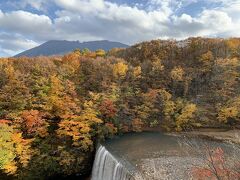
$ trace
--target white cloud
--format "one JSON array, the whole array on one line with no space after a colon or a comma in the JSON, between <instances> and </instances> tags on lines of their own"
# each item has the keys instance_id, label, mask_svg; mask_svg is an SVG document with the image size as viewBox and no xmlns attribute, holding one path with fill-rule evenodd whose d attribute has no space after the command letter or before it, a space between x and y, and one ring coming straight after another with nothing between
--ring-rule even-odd
<instances>
[{"instance_id":1,"label":"white cloud","mask_svg":"<svg viewBox=\"0 0 240 180\"><path fill-rule=\"evenodd\" d=\"M48 0L23 0L23 2L21 2L22 6L26 6L29 5L34 8L38 10L45 10L44 6L46 5L45 2L46 4Z\"/></svg>"},{"instance_id":2,"label":"white cloud","mask_svg":"<svg viewBox=\"0 0 240 180\"><path fill-rule=\"evenodd\" d=\"M24 50L32 48L38 45L39 45L39 43L32 41L34 40L27 39L20 35L16 34L0 33L0 55L5 56L13 55L18 53Z\"/></svg>"},{"instance_id":3,"label":"white cloud","mask_svg":"<svg viewBox=\"0 0 240 180\"><path fill-rule=\"evenodd\" d=\"M37 43L32 40L26 39L20 35L13 35L5 33L1 33L0 36L0 40L1 48L5 49L14 50L20 50L28 48L31 48L39 44Z\"/></svg>"},{"instance_id":4,"label":"white cloud","mask_svg":"<svg viewBox=\"0 0 240 180\"><path fill-rule=\"evenodd\" d=\"M83 13L98 13L98 11L101 11L105 9L106 7L106 2L103 0L67 0L69 1L63 0L55 0L55 3L63 8L71 11L75 11L79 12L79 11Z\"/></svg>"},{"instance_id":5,"label":"white cloud","mask_svg":"<svg viewBox=\"0 0 240 180\"><path fill-rule=\"evenodd\" d=\"M46 12L48 8L49 4L54 0L2 0L7 4L17 9L23 9L29 6L34 9L40 11ZM1 5L1 1L0 3Z\"/></svg>"},{"instance_id":6,"label":"white cloud","mask_svg":"<svg viewBox=\"0 0 240 180\"><path fill-rule=\"evenodd\" d=\"M233 26L237 21L232 18L233 14L230 13L233 7L228 7L229 10L226 9L226 5L220 8L208 9L203 10L198 16L192 17L186 13L179 16L174 14L175 10L186 4L197 2L198 0L188 1L184 0L180 1L174 0L151 0L149 3L150 6L155 6L155 8L150 8L150 10L143 10L136 7L129 7L125 5L119 5L105 1L99 0L97 4L95 0L73 0L69 1L59 0L55 2L65 10L58 12L59 18L55 20L57 27L72 33L76 32L86 34L90 37L92 33L96 37L117 40L132 44L137 41L147 40L157 38L185 38L189 36L216 36L226 34L227 32L231 32L232 36L237 35L240 29L233 30L232 32ZM213 0L226 4L226 0ZM239 9L234 11L240 13Z\"/></svg>"},{"instance_id":7,"label":"white cloud","mask_svg":"<svg viewBox=\"0 0 240 180\"><path fill-rule=\"evenodd\" d=\"M65 10L57 13L57 15L60 17L55 20L56 26L59 29L66 30L72 33L77 32L81 32L89 36L93 34L99 38L97 39L106 39L122 41L126 43L133 43L137 41L150 39L155 37L156 29L160 32L165 29L163 24L161 28L159 25L169 22L168 16L168 12L157 11L155 10L149 12L139 9L136 7L131 7L124 5L119 5L105 1L99 0L97 4L95 0L88 0L90 1L82 0L78 0L65 1L61 0L57 1L59 6Z\"/></svg>"},{"instance_id":8,"label":"white cloud","mask_svg":"<svg viewBox=\"0 0 240 180\"><path fill-rule=\"evenodd\" d=\"M56 18L52 19L45 15L39 15L24 11L15 11L4 13L0 10L0 30L19 34L26 39L30 39L37 42L53 39L57 39L78 40L83 41L105 39L119 41L125 43L132 44L139 41L148 40L159 38L174 38L179 39L186 38L190 36L204 36L217 37L240 36L240 0L203 0L206 4L205 8L194 17L186 13L180 14L176 14L176 10L187 6L192 3L198 2L201 0L149 0L147 4L149 8L143 9L138 8L138 5L131 7L125 4L121 5L111 2L103 0L38 0L34 1L26 0L21 0L37 9L44 9L48 2L54 2L59 8L56 13ZM207 5L211 2L218 2L222 6L209 8ZM32 44L28 42L27 44Z\"/></svg>"},{"instance_id":9,"label":"white cloud","mask_svg":"<svg viewBox=\"0 0 240 180\"><path fill-rule=\"evenodd\" d=\"M216 33L220 33L228 31L232 29L233 23L231 17L229 17L227 13L221 11L213 10L204 10L201 15L199 19L197 19L200 23L204 24L205 28L203 30L205 33L205 35L208 35Z\"/></svg>"},{"instance_id":10,"label":"white cloud","mask_svg":"<svg viewBox=\"0 0 240 180\"><path fill-rule=\"evenodd\" d=\"M48 16L44 15L39 15L24 11L15 11L8 13L2 13L0 9L0 26L1 30L10 31L14 33L20 33L24 35L29 34L35 35L36 34L43 34L47 33L47 31L51 30L52 26L52 22L50 18Z\"/></svg>"}]
</instances>

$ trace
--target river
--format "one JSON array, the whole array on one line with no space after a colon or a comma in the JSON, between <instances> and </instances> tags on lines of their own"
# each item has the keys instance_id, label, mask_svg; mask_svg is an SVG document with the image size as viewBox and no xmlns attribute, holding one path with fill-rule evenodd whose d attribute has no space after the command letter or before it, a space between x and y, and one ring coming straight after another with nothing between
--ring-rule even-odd
<instances>
[{"instance_id":1,"label":"river","mask_svg":"<svg viewBox=\"0 0 240 180\"><path fill-rule=\"evenodd\" d=\"M100 144L97 151L92 174L92 180L127 180L131 179L140 180L174 180L191 179L192 167L204 165L205 161L205 155L204 151L206 147L213 149L220 147L223 149L227 156L234 156L235 150L232 144L223 143L196 138L186 138L182 136L174 136L168 135L158 132L145 132L141 133L132 133L119 136Z\"/></svg>"}]
</instances>

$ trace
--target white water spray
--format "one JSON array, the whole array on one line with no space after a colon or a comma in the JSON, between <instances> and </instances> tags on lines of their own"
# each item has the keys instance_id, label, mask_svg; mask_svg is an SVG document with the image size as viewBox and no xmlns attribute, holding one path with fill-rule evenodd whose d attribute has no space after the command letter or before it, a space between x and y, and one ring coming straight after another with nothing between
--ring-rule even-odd
<instances>
[{"instance_id":1,"label":"white water spray","mask_svg":"<svg viewBox=\"0 0 240 180\"><path fill-rule=\"evenodd\" d=\"M91 180L133 180L135 179L123 166L104 146L100 145L97 151L94 163Z\"/></svg>"}]
</instances>

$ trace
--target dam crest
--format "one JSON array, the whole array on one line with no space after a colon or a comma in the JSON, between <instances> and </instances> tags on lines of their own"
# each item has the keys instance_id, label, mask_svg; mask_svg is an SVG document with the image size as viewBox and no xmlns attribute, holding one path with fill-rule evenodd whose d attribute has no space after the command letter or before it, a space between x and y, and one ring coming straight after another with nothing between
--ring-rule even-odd
<instances>
[{"instance_id":1,"label":"dam crest","mask_svg":"<svg viewBox=\"0 0 240 180\"><path fill-rule=\"evenodd\" d=\"M140 176L136 174L138 173L131 172L119 161L102 145L100 145L97 150L95 158L93 167L91 180L139 180L143 179L138 177Z\"/></svg>"}]
</instances>

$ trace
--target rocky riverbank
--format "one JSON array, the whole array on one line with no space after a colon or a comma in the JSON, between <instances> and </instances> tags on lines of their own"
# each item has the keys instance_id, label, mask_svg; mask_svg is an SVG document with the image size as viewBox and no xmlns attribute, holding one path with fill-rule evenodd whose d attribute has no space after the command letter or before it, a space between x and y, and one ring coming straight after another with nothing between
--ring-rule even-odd
<instances>
[{"instance_id":1,"label":"rocky riverbank","mask_svg":"<svg viewBox=\"0 0 240 180\"><path fill-rule=\"evenodd\" d=\"M190 153L189 152L188 156L175 155L169 155L153 158L142 159L138 166L142 174L144 180L189 180L193 179L192 174L193 176L193 169L197 167L202 167L206 166L206 160L201 152L199 155ZM197 131L197 130L189 132L173 133L167 133L173 135L179 137L183 136L188 138L198 138L212 140L217 144L221 144L221 142L240 144L240 130L206 129L202 129ZM235 157L228 157L230 160ZM187 153L187 148L183 152ZM199 153L197 149L196 151L198 154ZM231 156L232 154L228 154Z\"/></svg>"},{"instance_id":2,"label":"rocky riverbank","mask_svg":"<svg viewBox=\"0 0 240 180\"><path fill-rule=\"evenodd\" d=\"M192 171L193 167L199 166L204 164L204 163L203 159L195 157L182 157L174 156L172 157L161 157L153 159L146 159L142 160L142 162L140 166L140 168L142 171L142 175L144 178L144 180L184 180L189 179L187 180L193 179L192 176Z\"/></svg>"},{"instance_id":3,"label":"rocky riverbank","mask_svg":"<svg viewBox=\"0 0 240 180\"><path fill-rule=\"evenodd\" d=\"M183 135L189 137L198 137L202 138L207 139L224 142L229 142L233 143L240 144L240 130L233 130L215 129L198 129L200 130L196 130L188 132L181 132L180 135ZM180 134L178 133L170 133L178 136Z\"/></svg>"},{"instance_id":4,"label":"rocky riverbank","mask_svg":"<svg viewBox=\"0 0 240 180\"><path fill-rule=\"evenodd\" d=\"M220 128L201 128L199 129L194 129L191 131L179 132L175 132L165 133L165 134L173 136L179 136L183 135L187 137L200 138L206 139L223 142L229 142L233 143L240 144L240 129L236 129L232 130ZM160 127L150 128L145 127L143 130L143 132L164 132L164 129Z\"/></svg>"}]
</instances>

